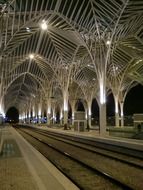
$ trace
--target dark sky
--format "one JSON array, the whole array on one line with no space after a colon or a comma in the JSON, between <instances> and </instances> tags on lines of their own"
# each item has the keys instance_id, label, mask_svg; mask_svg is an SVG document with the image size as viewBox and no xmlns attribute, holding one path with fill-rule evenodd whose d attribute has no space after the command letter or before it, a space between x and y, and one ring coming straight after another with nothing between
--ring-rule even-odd
<instances>
[{"instance_id":1,"label":"dark sky","mask_svg":"<svg viewBox=\"0 0 143 190\"><path fill-rule=\"evenodd\" d=\"M129 91L125 100L124 107L125 116L126 115L131 115L135 113L143 113L143 86L141 85L137 85L137 86L133 88Z\"/></svg>"},{"instance_id":2,"label":"dark sky","mask_svg":"<svg viewBox=\"0 0 143 190\"><path fill-rule=\"evenodd\" d=\"M143 113L143 86L139 84L140 85L138 85L130 90L127 95L125 99L124 106L124 115L133 115L135 113ZM113 96L111 93L107 98L107 114L108 116L113 115L114 115L114 111L115 109Z\"/></svg>"},{"instance_id":3,"label":"dark sky","mask_svg":"<svg viewBox=\"0 0 143 190\"><path fill-rule=\"evenodd\" d=\"M16 123L19 117L19 114L17 109L14 107L12 107L7 111L6 116L9 120L14 120Z\"/></svg>"},{"instance_id":4,"label":"dark sky","mask_svg":"<svg viewBox=\"0 0 143 190\"><path fill-rule=\"evenodd\" d=\"M143 113L143 86L139 84L140 85L138 85L130 90L127 95L125 99L124 106L124 115L133 115L135 113ZM116 115L115 114L115 108L113 94L111 94L107 97L106 101L107 100L106 104L107 110L107 115L110 116ZM97 102L95 101L97 100L93 100L92 106L92 110L93 116L98 116L98 111L99 111Z\"/></svg>"}]
</instances>

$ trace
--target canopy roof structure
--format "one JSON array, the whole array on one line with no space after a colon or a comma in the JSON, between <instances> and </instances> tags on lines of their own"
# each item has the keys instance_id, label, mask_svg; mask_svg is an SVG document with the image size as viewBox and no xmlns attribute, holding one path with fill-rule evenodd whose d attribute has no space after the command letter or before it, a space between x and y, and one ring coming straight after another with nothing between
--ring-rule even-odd
<instances>
[{"instance_id":1,"label":"canopy roof structure","mask_svg":"<svg viewBox=\"0 0 143 190\"><path fill-rule=\"evenodd\" d=\"M15 106L22 112L26 109L31 109L38 101L43 108L47 109L47 105L50 100L60 107L68 102L72 105L75 100L81 99L87 103L87 108L93 98L96 98L99 104L105 104L107 93L112 92L118 103L122 103L128 91L135 85L143 82L143 0L30 0L0 0L0 56L1 56L0 63L0 75L1 111L7 112L8 107Z\"/></svg>"}]
</instances>

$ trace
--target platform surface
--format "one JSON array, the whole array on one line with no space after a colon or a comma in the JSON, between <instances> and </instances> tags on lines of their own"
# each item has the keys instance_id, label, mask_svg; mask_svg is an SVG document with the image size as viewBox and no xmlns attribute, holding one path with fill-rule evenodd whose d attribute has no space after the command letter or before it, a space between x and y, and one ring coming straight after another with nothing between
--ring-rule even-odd
<instances>
[{"instance_id":1,"label":"platform surface","mask_svg":"<svg viewBox=\"0 0 143 190\"><path fill-rule=\"evenodd\" d=\"M31 145L13 128L9 126L7 126L1 129L3 143L2 147L2 151L0 155L0 190L77 190L78 188L68 179L54 166L42 155Z\"/></svg>"},{"instance_id":2,"label":"platform surface","mask_svg":"<svg viewBox=\"0 0 143 190\"><path fill-rule=\"evenodd\" d=\"M100 141L104 142L102 141L112 144L124 146L130 148L132 148L143 151L143 140L130 139L130 138L117 137L109 136L108 134L105 136L104 137L99 134L99 131L93 130L83 132L79 132L72 130L74 129L69 130L65 130L62 128L50 127L41 125L37 126L38 125L32 125L30 124L31 127L47 130L60 133L64 133L68 135L69 133L69 135L78 136L84 138L96 140L100 142Z\"/></svg>"}]
</instances>

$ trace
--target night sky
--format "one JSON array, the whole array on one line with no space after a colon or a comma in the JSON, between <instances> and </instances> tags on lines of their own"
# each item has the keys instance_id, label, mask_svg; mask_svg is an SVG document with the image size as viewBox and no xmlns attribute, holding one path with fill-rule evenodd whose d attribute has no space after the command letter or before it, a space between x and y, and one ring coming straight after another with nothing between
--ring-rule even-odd
<instances>
[{"instance_id":1,"label":"night sky","mask_svg":"<svg viewBox=\"0 0 143 190\"><path fill-rule=\"evenodd\" d=\"M143 113L143 86L139 84L139 85L136 86L129 91L125 99L124 106L124 115L128 115L126 116L133 115L135 113ZM115 114L115 108L113 94L110 94L107 98L107 104L106 102L107 110L107 116L114 116ZM99 112L98 106L96 100L94 100L92 105L92 109L93 117L96 116L98 116L98 110Z\"/></svg>"},{"instance_id":2,"label":"night sky","mask_svg":"<svg viewBox=\"0 0 143 190\"><path fill-rule=\"evenodd\" d=\"M9 122L11 120L13 122L17 122L19 117L19 115L18 111L15 107L11 107L7 112L6 114L6 118L7 118Z\"/></svg>"},{"instance_id":3,"label":"night sky","mask_svg":"<svg viewBox=\"0 0 143 190\"><path fill-rule=\"evenodd\" d=\"M124 111L125 115L132 115L134 113L143 113L143 86L141 85L137 85L137 86L131 89L128 93L126 99L125 98Z\"/></svg>"}]
</instances>

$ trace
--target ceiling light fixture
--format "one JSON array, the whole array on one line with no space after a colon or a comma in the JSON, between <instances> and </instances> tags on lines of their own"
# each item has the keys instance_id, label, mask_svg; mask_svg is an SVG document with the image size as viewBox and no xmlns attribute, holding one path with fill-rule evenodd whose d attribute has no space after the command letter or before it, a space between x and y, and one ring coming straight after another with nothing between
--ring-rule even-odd
<instances>
[{"instance_id":1,"label":"ceiling light fixture","mask_svg":"<svg viewBox=\"0 0 143 190\"><path fill-rule=\"evenodd\" d=\"M33 53L32 55L31 53L29 56L30 59L33 59L34 57Z\"/></svg>"},{"instance_id":2,"label":"ceiling light fixture","mask_svg":"<svg viewBox=\"0 0 143 190\"><path fill-rule=\"evenodd\" d=\"M29 32L30 32L30 28L28 27L26 27L26 31Z\"/></svg>"},{"instance_id":3,"label":"ceiling light fixture","mask_svg":"<svg viewBox=\"0 0 143 190\"><path fill-rule=\"evenodd\" d=\"M48 27L46 22L45 21L44 19L41 24L42 31L43 30L47 30Z\"/></svg>"},{"instance_id":4,"label":"ceiling light fixture","mask_svg":"<svg viewBox=\"0 0 143 190\"><path fill-rule=\"evenodd\" d=\"M111 44L111 41L109 40L107 40L106 44L109 45Z\"/></svg>"}]
</instances>

